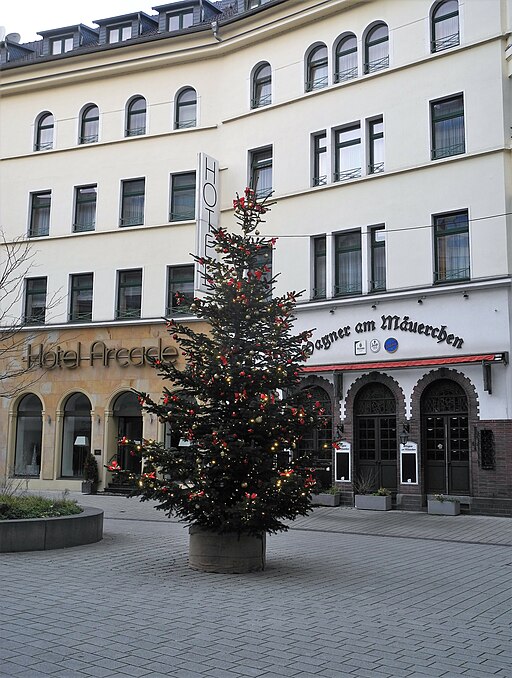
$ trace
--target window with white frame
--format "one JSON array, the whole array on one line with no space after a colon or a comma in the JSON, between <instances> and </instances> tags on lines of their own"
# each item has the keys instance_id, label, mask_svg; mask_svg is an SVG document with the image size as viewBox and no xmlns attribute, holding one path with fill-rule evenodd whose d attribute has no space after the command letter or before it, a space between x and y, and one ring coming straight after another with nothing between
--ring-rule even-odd
<instances>
[{"instance_id":1,"label":"window with white frame","mask_svg":"<svg viewBox=\"0 0 512 678\"><path fill-rule=\"evenodd\" d=\"M358 73L357 39L355 35L351 33L343 36L338 42L336 46L335 52L334 83L343 82L357 77Z\"/></svg>"},{"instance_id":2,"label":"window with white frame","mask_svg":"<svg viewBox=\"0 0 512 678\"><path fill-rule=\"evenodd\" d=\"M361 237L361 230L338 233L335 237L335 250L334 254L335 270L335 295L338 296L361 294L362 290L362 260Z\"/></svg>"},{"instance_id":3,"label":"window with white frame","mask_svg":"<svg viewBox=\"0 0 512 678\"><path fill-rule=\"evenodd\" d=\"M118 270L117 287L116 319L126 319L141 318L142 287L142 269Z\"/></svg>"},{"instance_id":4,"label":"window with white frame","mask_svg":"<svg viewBox=\"0 0 512 678\"><path fill-rule=\"evenodd\" d=\"M365 40L364 73L369 74L389 67L389 33L388 26L382 22L375 25L367 32Z\"/></svg>"},{"instance_id":5,"label":"window with white frame","mask_svg":"<svg viewBox=\"0 0 512 678\"><path fill-rule=\"evenodd\" d=\"M344 126L334 131L334 152L335 158L334 181L343 181L360 177L362 173L362 160L361 127L360 122L356 122L349 125Z\"/></svg>"},{"instance_id":6,"label":"window with white frame","mask_svg":"<svg viewBox=\"0 0 512 678\"><path fill-rule=\"evenodd\" d=\"M460 36L459 33L459 11L458 0L443 0L435 5L431 15L431 52L434 53L446 50L459 45Z\"/></svg>"},{"instance_id":7,"label":"window with white frame","mask_svg":"<svg viewBox=\"0 0 512 678\"><path fill-rule=\"evenodd\" d=\"M432 140L431 159L435 160L463 153L465 152L465 135L464 112L464 104L463 95L459 94L451 97L431 102L431 136Z\"/></svg>"}]
</instances>

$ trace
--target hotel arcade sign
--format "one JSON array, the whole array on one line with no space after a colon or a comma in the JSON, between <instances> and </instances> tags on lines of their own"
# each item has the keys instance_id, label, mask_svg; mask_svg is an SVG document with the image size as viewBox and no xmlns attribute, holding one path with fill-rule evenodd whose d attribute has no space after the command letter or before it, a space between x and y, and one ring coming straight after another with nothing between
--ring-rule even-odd
<instances>
[{"instance_id":1,"label":"hotel arcade sign","mask_svg":"<svg viewBox=\"0 0 512 678\"><path fill-rule=\"evenodd\" d=\"M28 344L23 360L27 364L27 368L37 367L49 370L58 368L75 369L87 365L93 367L106 367L115 366L123 368L128 367L141 367L151 364L155 360L166 362L175 362L178 356L178 349L173 346L163 346L161 337L156 346L114 347L109 347L102 341L94 341L87 347L81 342L77 342L74 348L63 348L59 345L46 350L43 344L36 345Z\"/></svg>"}]
</instances>

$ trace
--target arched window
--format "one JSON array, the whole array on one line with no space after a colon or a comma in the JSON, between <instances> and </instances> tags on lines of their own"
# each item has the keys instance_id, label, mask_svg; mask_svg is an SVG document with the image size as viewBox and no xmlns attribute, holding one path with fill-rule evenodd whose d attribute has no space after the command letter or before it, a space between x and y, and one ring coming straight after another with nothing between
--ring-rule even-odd
<instances>
[{"instance_id":1,"label":"arched window","mask_svg":"<svg viewBox=\"0 0 512 678\"><path fill-rule=\"evenodd\" d=\"M17 415L14 472L15 476L30 477L36 477L40 476L41 460L42 430L42 404L38 397L32 394L28 394L23 397L18 406Z\"/></svg>"},{"instance_id":2,"label":"arched window","mask_svg":"<svg viewBox=\"0 0 512 678\"><path fill-rule=\"evenodd\" d=\"M334 82L342 82L357 77L358 73L357 54L357 40L355 34L347 34L338 41L335 52L335 63Z\"/></svg>"},{"instance_id":3,"label":"arched window","mask_svg":"<svg viewBox=\"0 0 512 678\"><path fill-rule=\"evenodd\" d=\"M176 99L174 128L179 129L195 127L197 123L197 95L195 89L191 88L188 88L181 90Z\"/></svg>"},{"instance_id":4,"label":"arched window","mask_svg":"<svg viewBox=\"0 0 512 678\"><path fill-rule=\"evenodd\" d=\"M272 95L271 91L272 81L271 68L269 63L266 62L258 65L253 74L252 85L251 104L251 108L257 108L268 105L272 103Z\"/></svg>"},{"instance_id":5,"label":"arched window","mask_svg":"<svg viewBox=\"0 0 512 678\"><path fill-rule=\"evenodd\" d=\"M444 0L436 5L432 11L431 20L431 52L433 53L445 50L459 45L459 9L457 0Z\"/></svg>"},{"instance_id":6,"label":"arched window","mask_svg":"<svg viewBox=\"0 0 512 678\"><path fill-rule=\"evenodd\" d=\"M146 133L146 113L147 109L146 105L146 101L144 97L135 97L129 102L127 107L125 136L128 137L142 135Z\"/></svg>"},{"instance_id":7,"label":"arched window","mask_svg":"<svg viewBox=\"0 0 512 678\"><path fill-rule=\"evenodd\" d=\"M82 112L80 126L79 144L84 144L93 143L98 141L99 123L99 109L94 103L85 107Z\"/></svg>"},{"instance_id":8,"label":"arched window","mask_svg":"<svg viewBox=\"0 0 512 678\"><path fill-rule=\"evenodd\" d=\"M315 47L308 53L306 61L306 74L305 91L307 92L323 88L328 85L328 59L327 48L324 43Z\"/></svg>"},{"instance_id":9,"label":"arched window","mask_svg":"<svg viewBox=\"0 0 512 678\"><path fill-rule=\"evenodd\" d=\"M364 72L366 74L372 73L385 68L389 67L389 32L386 23L380 23L373 26L367 33L365 41L365 49Z\"/></svg>"},{"instance_id":10,"label":"arched window","mask_svg":"<svg viewBox=\"0 0 512 678\"><path fill-rule=\"evenodd\" d=\"M332 449L333 431L332 414L333 408L331 400L328 393L322 387L315 387L308 390L312 397L312 402L320 402L321 406L324 410L323 418L323 422L318 428L310 429L304 433L297 446L297 452L299 456L305 456L308 460L308 465L315 469L315 476L317 484L317 489L324 489L330 487L332 483Z\"/></svg>"},{"instance_id":11,"label":"arched window","mask_svg":"<svg viewBox=\"0 0 512 678\"><path fill-rule=\"evenodd\" d=\"M53 149L54 129L54 118L52 114L46 111L39 116L36 122L36 128L34 149L36 151Z\"/></svg>"},{"instance_id":12,"label":"arched window","mask_svg":"<svg viewBox=\"0 0 512 678\"><path fill-rule=\"evenodd\" d=\"M67 399L64 409L64 419L62 443L61 477L78 478L83 477L83 468L85 457L90 450L91 438L91 404L88 398L81 393L74 393Z\"/></svg>"}]
</instances>

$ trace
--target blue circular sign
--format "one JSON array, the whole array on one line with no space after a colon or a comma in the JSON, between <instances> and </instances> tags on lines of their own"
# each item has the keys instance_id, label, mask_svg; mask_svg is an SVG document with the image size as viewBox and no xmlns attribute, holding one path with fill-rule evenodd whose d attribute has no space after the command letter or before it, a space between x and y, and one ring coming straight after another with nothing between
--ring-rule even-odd
<instances>
[{"instance_id":1,"label":"blue circular sign","mask_svg":"<svg viewBox=\"0 0 512 678\"><path fill-rule=\"evenodd\" d=\"M387 352L392 353L396 352L398 348L398 340L394 338L389 338L384 342L384 347Z\"/></svg>"}]
</instances>

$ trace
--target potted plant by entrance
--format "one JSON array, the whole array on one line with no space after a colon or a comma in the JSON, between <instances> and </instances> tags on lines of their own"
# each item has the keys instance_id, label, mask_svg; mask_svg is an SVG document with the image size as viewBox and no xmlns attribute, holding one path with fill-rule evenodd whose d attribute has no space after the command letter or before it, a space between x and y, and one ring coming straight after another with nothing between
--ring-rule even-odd
<instances>
[{"instance_id":1,"label":"potted plant by entrance","mask_svg":"<svg viewBox=\"0 0 512 678\"><path fill-rule=\"evenodd\" d=\"M312 505L321 506L339 506L341 501L341 494L339 490L336 486L332 486L332 487L318 491L314 491L312 495L311 500Z\"/></svg>"},{"instance_id":2,"label":"potted plant by entrance","mask_svg":"<svg viewBox=\"0 0 512 678\"><path fill-rule=\"evenodd\" d=\"M273 296L272 253L276 240L260 236L259 225L268 208L266 200L258 201L250 188L233 202L238 229L211 228L210 235L213 247L196 259L204 286L204 297L192 299L187 293L177 291L174 299L207 324L207 332L169 319L168 329L185 360L167 362L152 360L167 385L159 402L140 392L141 404L161 422L167 422L189 445L169 448L155 441L142 441L143 472L135 477L135 495L157 502L157 508L188 523L190 537L189 566L197 570L232 573L262 570L266 562L266 534L287 530L291 519L311 511L310 494L314 481L309 460L293 459L290 453L308 430L324 423L323 408L307 389L299 389L302 366L308 358L308 330L292 335L293 313L299 293L290 292L281 296Z\"/></svg>"},{"instance_id":3,"label":"potted plant by entrance","mask_svg":"<svg viewBox=\"0 0 512 678\"><path fill-rule=\"evenodd\" d=\"M88 452L85 457L83 469L83 480L81 490L83 494L96 494L99 481L98 465L94 456L91 452Z\"/></svg>"},{"instance_id":4,"label":"potted plant by entrance","mask_svg":"<svg viewBox=\"0 0 512 678\"><path fill-rule=\"evenodd\" d=\"M460 514L460 500L451 497L447 497L441 494L436 494L431 498L429 497L427 501L428 507L428 513L434 515L446 515L455 516Z\"/></svg>"},{"instance_id":5,"label":"potted plant by entrance","mask_svg":"<svg viewBox=\"0 0 512 678\"><path fill-rule=\"evenodd\" d=\"M386 488L381 488L370 494L355 494L355 509L386 511L391 510L392 506L392 499L390 491Z\"/></svg>"},{"instance_id":6,"label":"potted plant by entrance","mask_svg":"<svg viewBox=\"0 0 512 678\"><path fill-rule=\"evenodd\" d=\"M365 510L377 510L384 511L391 510L392 506L392 500L391 493L387 488L381 487L375 490L377 476L374 472L368 470L359 474L354 480L353 484L355 496L355 508Z\"/></svg>"}]
</instances>

